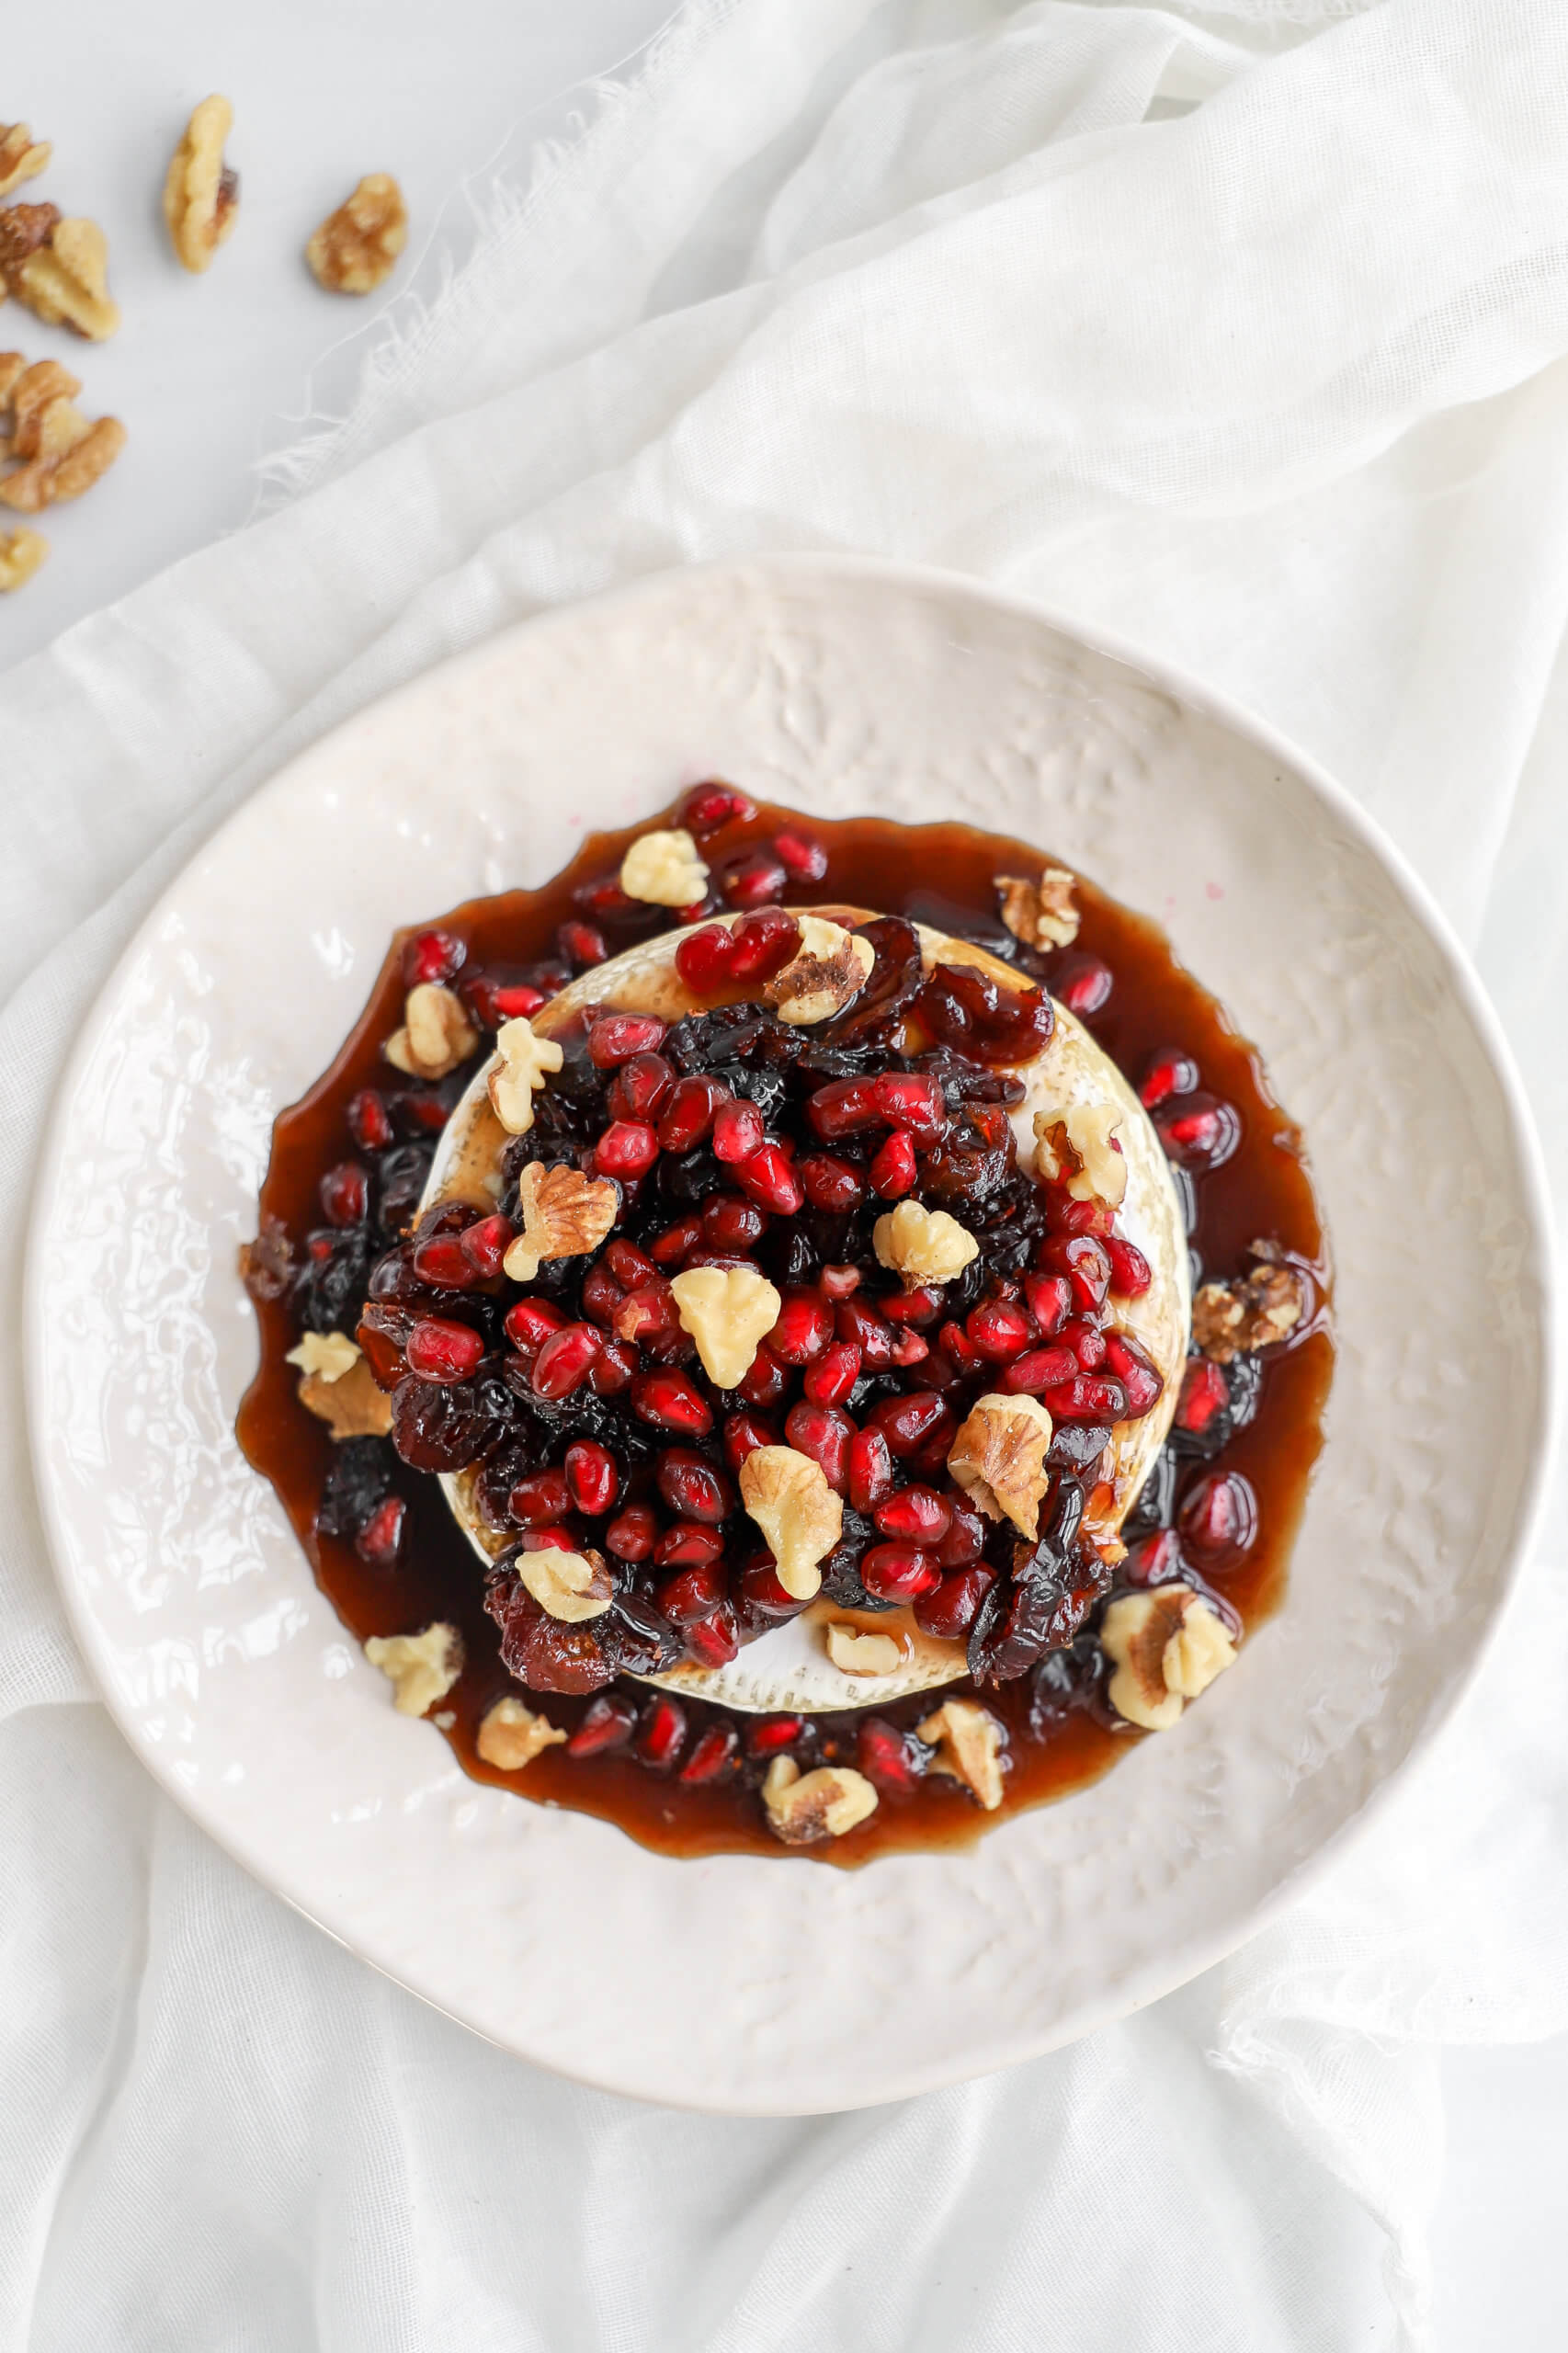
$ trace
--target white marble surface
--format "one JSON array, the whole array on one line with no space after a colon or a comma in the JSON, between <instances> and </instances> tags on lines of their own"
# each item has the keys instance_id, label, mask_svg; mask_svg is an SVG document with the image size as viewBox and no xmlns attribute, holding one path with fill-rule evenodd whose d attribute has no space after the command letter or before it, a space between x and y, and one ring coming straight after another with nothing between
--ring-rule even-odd
<instances>
[{"instance_id":1,"label":"white marble surface","mask_svg":"<svg viewBox=\"0 0 1568 2353\"><path fill-rule=\"evenodd\" d=\"M463 188L502 162L520 170L534 142L567 129L582 76L612 70L654 31L665 12L658 0L581 0L566 7L511 0L273 0L267 9L215 11L192 0L81 0L63 40L58 17L40 11L7 25L5 108L56 141L56 164L34 193L98 216L109 229L125 328L114 345L86 353L9 310L0 342L83 357L86 406L123 416L132 441L114 475L83 506L49 522L53 559L25 594L0 602L0 668L20 660L74 621L247 517L256 461L292 438L312 405L339 405L388 297L353 307L318 292L297 258L307 232L363 170L390 167L402 177L415 216L409 259L395 283L436 283L439 246L463 251L470 216ZM1443 2060L1449 2159L1437 2234L1443 2353L1536 2353L1562 2344L1568 2307L1557 2243L1562 2185L1562 2120L1568 2112L1568 2038L1548 2045L1452 2051ZM239 112L231 154L243 173L244 210L237 234L206 280L187 280L166 256L156 196L168 150L191 103L213 87L228 91Z\"/></svg>"}]
</instances>

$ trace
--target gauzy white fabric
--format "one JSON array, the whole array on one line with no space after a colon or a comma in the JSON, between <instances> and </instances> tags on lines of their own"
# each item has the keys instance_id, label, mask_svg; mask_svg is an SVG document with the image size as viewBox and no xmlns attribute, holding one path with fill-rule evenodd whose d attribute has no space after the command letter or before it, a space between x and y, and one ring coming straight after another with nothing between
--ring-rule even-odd
<instances>
[{"instance_id":1,"label":"gauzy white fabric","mask_svg":"<svg viewBox=\"0 0 1568 2353\"><path fill-rule=\"evenodd\" d=\"M1568 756L1568 15L1557 0L1392 0L1379 8L1192 11L1001 0L693 0L632 89L496 218L453 288L382 356L357 415L286 469L300 494L2 680L5 1250L15 1336L23 1220L40 1123L75 1024L150 897L216 820L292 750L386 688L519 615L655 567L762 547L867 549L964 567L1142 642L1256 708L1328 764L1401 840L1476 951L1534 1090L1560 1208L1568 1198L1564 760ZM1360 1845L1267 1934L1175 1997L1052 2058L892 2109L784 2123L705 2121L582 2092L487 2049L358 1964L240 1873L155 1792L94 1702L52 1591L27 1467L14 1343L6 1342L1 1536L0 2325L16 2347L418 2348L890 2349L1416 2347L1428 2340L1428 2225L1442 2155L1434 2047L1446 2039L1536 2037L1568 2026L1568 1768L1558 1729L1568 1662L1559 1510L1471 1699Z\"/></svg>"}]
</instances>

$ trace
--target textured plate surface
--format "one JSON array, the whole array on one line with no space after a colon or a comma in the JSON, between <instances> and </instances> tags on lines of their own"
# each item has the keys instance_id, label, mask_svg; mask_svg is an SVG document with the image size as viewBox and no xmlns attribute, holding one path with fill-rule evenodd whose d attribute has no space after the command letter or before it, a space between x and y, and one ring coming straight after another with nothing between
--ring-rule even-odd
<instances>
[{"instance_id":1,"label":"textured plate surface","mask_svg":"<svg viewBox=\"0 0 1568 2353\"><path fill-rule=\"evenodd\" d=\"M136 938L79 1042L40 1177L28 1303L30 1416L39 1486L76 1631L127 1737L176 1800L252 1870L366 1957L458 2018L529 2058L609 2088L726 2111L800 2112L880 2101L1030 2054L1156 1995L1236 1944L1288 1893L1449 1710L1499 1608L1538 1503L1550 1422L1545 1199L1519 1093L1488 1008L1422 893L1339 791L1241 715L1071 638L1033 611L945 577L809 559L683 573L507 632L364 713L259 791L192 862ZM251 1232L271 1120L323 1068L358 1012L392 927L480 892L546 881L592 824L627 824L710 772L809 812L962 819L1036 840L1156 919L1264 1052L1281 1098L1305 1127L1336 1258L1339 1357L1325 1452L1306 1507L1286 1606L1204 1701L1086 1792L1001 1824L968 1853L894 1858L849 1873L795 1858L662 1860L605 1824L469 1782L435 1731L401 1717L319 1593L271 1492L247 1470L231 1433L256 1347L234 1250Z\"/></svg>"}]
</instances>

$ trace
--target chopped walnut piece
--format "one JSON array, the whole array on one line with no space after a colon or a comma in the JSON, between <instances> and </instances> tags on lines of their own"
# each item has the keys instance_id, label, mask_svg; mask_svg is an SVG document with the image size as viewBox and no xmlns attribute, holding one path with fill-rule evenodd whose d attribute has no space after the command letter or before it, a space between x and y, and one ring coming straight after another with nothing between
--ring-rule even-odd
<instances>
[{"instance_id":1,"label":"chopped walnut piece","mask_svg":"<svg viewBox=\"0 0 1568 2353\"><path fill-rule=\"evenodd\" d=\"M20 588L39 569L48 555L48 541L40 534L26 527L13 531L0 531L0 594Z\"/></svg>"},{"instance_id":2,"label":"chopped walnut piece","mask_svg":"<svg viewBox=\"0 0 1568 2353\"><path fill-rule=\"evenodd\" d=\"M363 1646L367 1660L385 1673L393 1685L393 1704L399 1712L420 1717L450 1690L461 1673L464 1653L459 1629L438 1620L416 1634L369 1638Z\"/></svg>"},{"instance_id":3,"label":"chopped walnut piece","mask_svg":"<svg viewBox=\"0 0 1568 2353\"><path fill-rule=\"evenodd\" d=\"M994 877L1003 923L1011 933L1028 946L1043 949L1068 945L1076 938L1081 921L1074 896L1074 878L1065 870L1047 867L1037 882L1015 876Z\"/></svg>"},{"instance_id":4,"label":"chopped walnut piece","mask_svg":"<svg viewBox=\"0 0 1568 2353\"><path fill-rule=\"evenodd\" d=\"M1192 1303L1192 1338L1200 1353L1220 1364L1229 1363L1239 1354L1281 1342L1301 1320L1307 1306L1307 1286L1302 1273L1289 1264L1262 1263L1245 1278L1231 1285L1210 1281L1198 1290Z\"/></svg>"},{"instance_id":5,"label":"chopped walnut piece","mask_svg":"<svg viewBox=\"0 0 1568 2353\"><path fill-rule=\"evenodd\" d=\"M117 331L120 318L119 308L108 295L107 241L97 224L87 219L58 218L42 243L37 244L13 268L6 262L4 240L0 236L0 267L13 293L46 324L67 326L88 340L104 341ZM12 213L34 210L17 206L0 217L0 232Z\"/></svg>"},{"instance_id":6,"label":"chopped walnut piece","mask_svg":"<svg viewBox=\"0 0 1568 2353\"><path fill-rule=\"evenodd\" d=\"M806 915L797 918L801 935L801 949L788 966L764 984L761 995L787 1025L803 1026L824 1021L846 1007L865 985L876 960L872 943L825 919Z\"/></svg>"},{"instance_id":7,"label":"chopped walnut piece","mask_svg":"<svg viewBox=\"0 0 1568 2353\"><path fill-rule=\"evenodd\" d=\"M0 406L9 406L9 435L0 441L0 458L15 461L0 480L0 503L28 514L82 494L111 464L125 443L125 430L117 419L87 420L73 404L81 382L57 361L46 360L28 366L17 353L0 354Z\"/></svg>"},{"instance_id":8,"label":"chopped walnut piece","mask_svg":"<svg viewBox=\"0 0 1568 2353\"><path fill-rule=\"evenodd\" d=\"M592 1253L611 1231L619 1211L619 1192L613 1181L589 1177L568 1164L551 1167L535 1161L524 1167L519 1179L519 1199L522 1231L508 1246L503 1263L506 1277L520 1283L534 1280L542 1261Z\"/></svg>"},{"instance_id":9,"label":"chopped walnut piece","mask_svg":"<svg viewBox=\"0 0 1568 2353\"><path fill-rule=\"evenodd\" d=\"M763 1785L762 1794L769 1829L786 1845L807 1845L846 1834L876 1811L879 1801L875 1786L858 1771L847 1768L819 1768L802 1776L796 1761L787 1755L774 1757Z\"/></svg>"},{"instance_id":10,"label":"chopped walnut piece","mask_svg":"<svg viewBox=\"0 0 1568 2353\"><path fill-rule=\"evenodd\" d=\"M23 265L31 256L45 246L62 218L57 205L17 203L0 210L0 301L6 292L16 292L16 279Z\"/></svg>"},{"instance_id":11,"label":"chopped walnut piece","mask_svg":"<svg viewBox=\"0 0 1568 2353\"><path fill-rule=\"evenodd\" d=\"M187 271L199 274L207 269L219 245L225 242L237 223L239 185L238 175L224 164L223 148L234 118L232 103L217 94L206 97L194 110L169 165L163 194L164 214L177 259Z\"/></svg>"},{"instance_id":12,"label":"chopped walnut piece","mask_svg":"<svg viewBox=\"0 0 1568 2353\"><path fill-rule=\"evenodd\" d=\"M876 1220L872 1237L875 1255L880 1264L898 1273L906 1290L955 1279L979 1254L979 1243L945 1211L929 1211L909 1198Z\"/></svg>"},{"instance_id":13,"label":"chopped walnut piece","mask_svg":"<svg viewBox=\"0 0 1568 2353\"><path fill-rule=\"evenodd\" d=\"M404 1002L404 1025L385 1040L381 1051L394 1067L429 1082L448 1075L473 1052L480 1040L469 1020L460 998L451 990L438 983L421 983L410 991Z\"/></svg>"},{"instance_id":14,"label":"chopped walnut piece","mask_svg":"<svg viewBox=\"0 0 1568 2353\"><path fill-rule=\"evenodd\" d=\"M377 1384L369 1362L356 1350L356 1362L343 1373L334 1375L307 1371L298 1385L298 1397L306 1409L327 1425L329 1437L336 1443L351 1438L389 1436L392 1427L392 1396Z\"/></svg>"},{"instance_id":15,"label":"chopped walnut piece","mask_svg":"<svg viewBox=\"0 0 1568 2353\"><path fill-rule=\"evenodd\" d=\"M1113 1141L1119 1132L1123 1113L1112 1104L1088 1104L1034 1114L1033 1128L1036 1140L1035 1173L1046 1182L1064 1183L1074 1199L1099 1200L1114 1211L1125 1198L1128 1177L1127 1161Z\"/></svg>"},{"instance_id":16,"label":"chopped walnut piece","mask_svg":"<svg viewBox=\"0 0 1568 2353\"><path fill-rule=\"evenodd\" d=\"M518 1553L516 1563L520 1581L548 1615L562 1622L578 1623L601 1616L609 1608L615 1589L602 1556L595 1551L583 1553L542 1545L539 1550Z\"/></svg>"},{"instance_id":17,"label":"chopped walnut piece","mask_svg":"<svg viewBox=\"0 0 1568 2353\"><path fill-rule=\"evenodd\" d=\"M50 142L34 142L28 124L0 125L0 199L9 197L21 184L41 173L50 160L52 149Z\"/></svg>"},{"instance_id":18,"label":"chopped walnut piece","mask_svg":"<svg viewBox=\"0 0 1568 2353\"><path fill-rule=\"evenodd\" d=\"M850 1676L875 1677L890 1676L897 1671L906 1654L906 1645L892 1635L866 1631L846 1621L832 1620L824 1628L824 1643L831 1663L838 1670Z\"/></svg>"},{"instance_id":19,"label":"chopped walnut piece","mask_svg":"<svg viewBox=\"0 0 1568 2353\"><path fill-rule=\"evenodd\" d=\"M528 1017L519 1017L502 1024L495 1040L498 1063L490 1069L487 1086L491 1104L503 1127L511 1134L527 1133L533 1124L533 1094L544 1086L548 1075L560 1071L563 1062L562 1048L552 1040L537 1036Z\"/></svg>"},{"instance_id":20,"label":"chopped walnut piece","mask_svg":"<svg viewBox=\"0 0 1568 2353\"><path fill-rule=\"evenodd\" d=\"M1054 1429L1050 1413L1035 1397L991 1392L978 1399L956 1435L947 1461L949 1472L983 1512L994 1520L1006 1517L1029 1540L1037 1538L1039 1508L1051 1482L1045 1461Z\"/></svg>"},{"instance_id":21,"label":"chopped walnut piece","mask_svg":"<svg viewBox=\"0 0 1568 2353\"><path fill-rule=\"evenodd\" d=\"M917 1726L918 1738L938 1750L929 1770L959 1779L987 1812L1000 1807L1004 1792L1002 1728L997 1719L977 1702L950 1699Z\"/></svg>"},{"instance_id":22,"label":"chopped walnut piece","mask_svg":"<svg viewBox=\"0 0 1568 2353\"><path fill-rule=\"evenodd\" d=\"M809 1601L821 1587L820 1562L842 1540L844 1506L818 1463L790 1447L775 1444L756 1448L744 1461L739 1472L740 1498L774 1555L778 1581L793 1598Z\"/></svg>"},{"instance_id":23,"label":"chopped walnut piece","mask_svg":"<svg viewBox=\"0 0 1568 2353\"><path fill-rule=\"evenodd\" d=\"M479 1725L475 1745L480 1759L502 1771L518 1771L549 1746L567 1741L567 1732L553 1725L544 1714L534 1712L511 1694L500 1699L486 1713Z\"/></svg>"},{"instance_id":24,"label":"chopped walnut piece","mask_svg":"<svg viewBox=\"0 0 1568 2353\"><path fill-rule=\"evenodd\" d=\"M398 182L389 174L372 174L362 178L347 199L314 231L306 246L305 257L313 276L325 290L359 296L372 290L386 278L407 243L407 211Z\"/></svg>"},{"instance_id":25,"label":"chopped walnut piece","mask_svg":"<svg viewBox=\"0 0 1568 2353\"><path fill-rule=\"evenodd\" d=\"M298 1366L305 1376L318 1376L326 1383L338 1382L361 1358L361 1352L357 1343L339 1331L326 1334L307 1332L296 1346L286 1353L285 1361Z\"/></svg>"},{"instance_id":26,"label":"chopped walnut piece","mask_svg":"<svg viewBox=\"0 0 1568 2353\"><path fill-rule=\"evenodd\" d=\"M736 1387L752 1365L759 1344L777 1321L783 1304L778 1290L754 1267L699 1267L673 1277L670 1287L684 1331L692 1338L709 1380L723 1390Z\"/></svg>"},{"instance_id":27,"label":"chopped walnut piece","mask_svg":"<svg viewBox=\"0 0 1568 2353\"><path fill-rule=\"evenodd\" d=\"M619 872L619 887L628 896L648 904L680 908L698 904L705 896L709 870L690 833L682 828L654 830L635 840L625 854Z\"/></svg>"},{"instance_id":28,"label":"chopped walnut piece","mask_svg":"<svg viewBox=\"0 0 1568 2353\"><path fill-rule=\"evenodd\" d=\"M1235 1647L1221 1620L1189 1586L1175 1582L1145 1591L1121 1595L1107 1609L1101 1629L1101 1645L1116 1668L1107 1688L1110 1703L1127 1722L1152 1732L1168 1729L1179 1719L1187 1700L1196 1698L1236 1658Z\"/></svg>"}]
</instances>

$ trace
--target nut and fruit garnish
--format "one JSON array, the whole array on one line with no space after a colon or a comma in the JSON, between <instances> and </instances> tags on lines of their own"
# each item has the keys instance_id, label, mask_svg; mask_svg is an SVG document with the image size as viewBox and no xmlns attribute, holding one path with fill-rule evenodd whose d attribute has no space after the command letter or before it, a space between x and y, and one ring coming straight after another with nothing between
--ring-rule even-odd
<instances>
[{"instance_id":1,"label":"nut and fruit garnish","mask_svg":"<svg viewBox=\"0 0 1568 2353\"><path fill-rule=\"evenodd\" d=\"M388 277L406 244L408 227L407 210L397 181L390 174L379 173L364 176L343 204L316 228L305 248L306 262L320 285L326 290L353 295L371 292Z\"/></svg>"},{"instance_id":2,"label":"nut and fruit garnish","mask_svg":"<svg viewBox=\"0 0 1568 2353\"><path fill-rule=\"evenodd\" d=\"M814 824L711 783L633 835L594 841L549 891L475 904L403 940L328 1086L284 1118L245 1275L263 1324L266 1365L240 1421L246 1449L283 1493L329 1594L393 1679L399 1708L433 1714L471 1771L609 1818L672 1851L801 1849L846 1861L957 1837L1104 1770L1135 1729L1167 1729L1197 1703L1277 1598L1330 1364L1318 1224L1297 1143L1241 1041L1153 933L1039 854L957 827ZM764 1662L795 1659L800 1695L774 1705ZM1184 1221L1199 1266L1190 1345Z\"/></svg>"}]
</instances>

